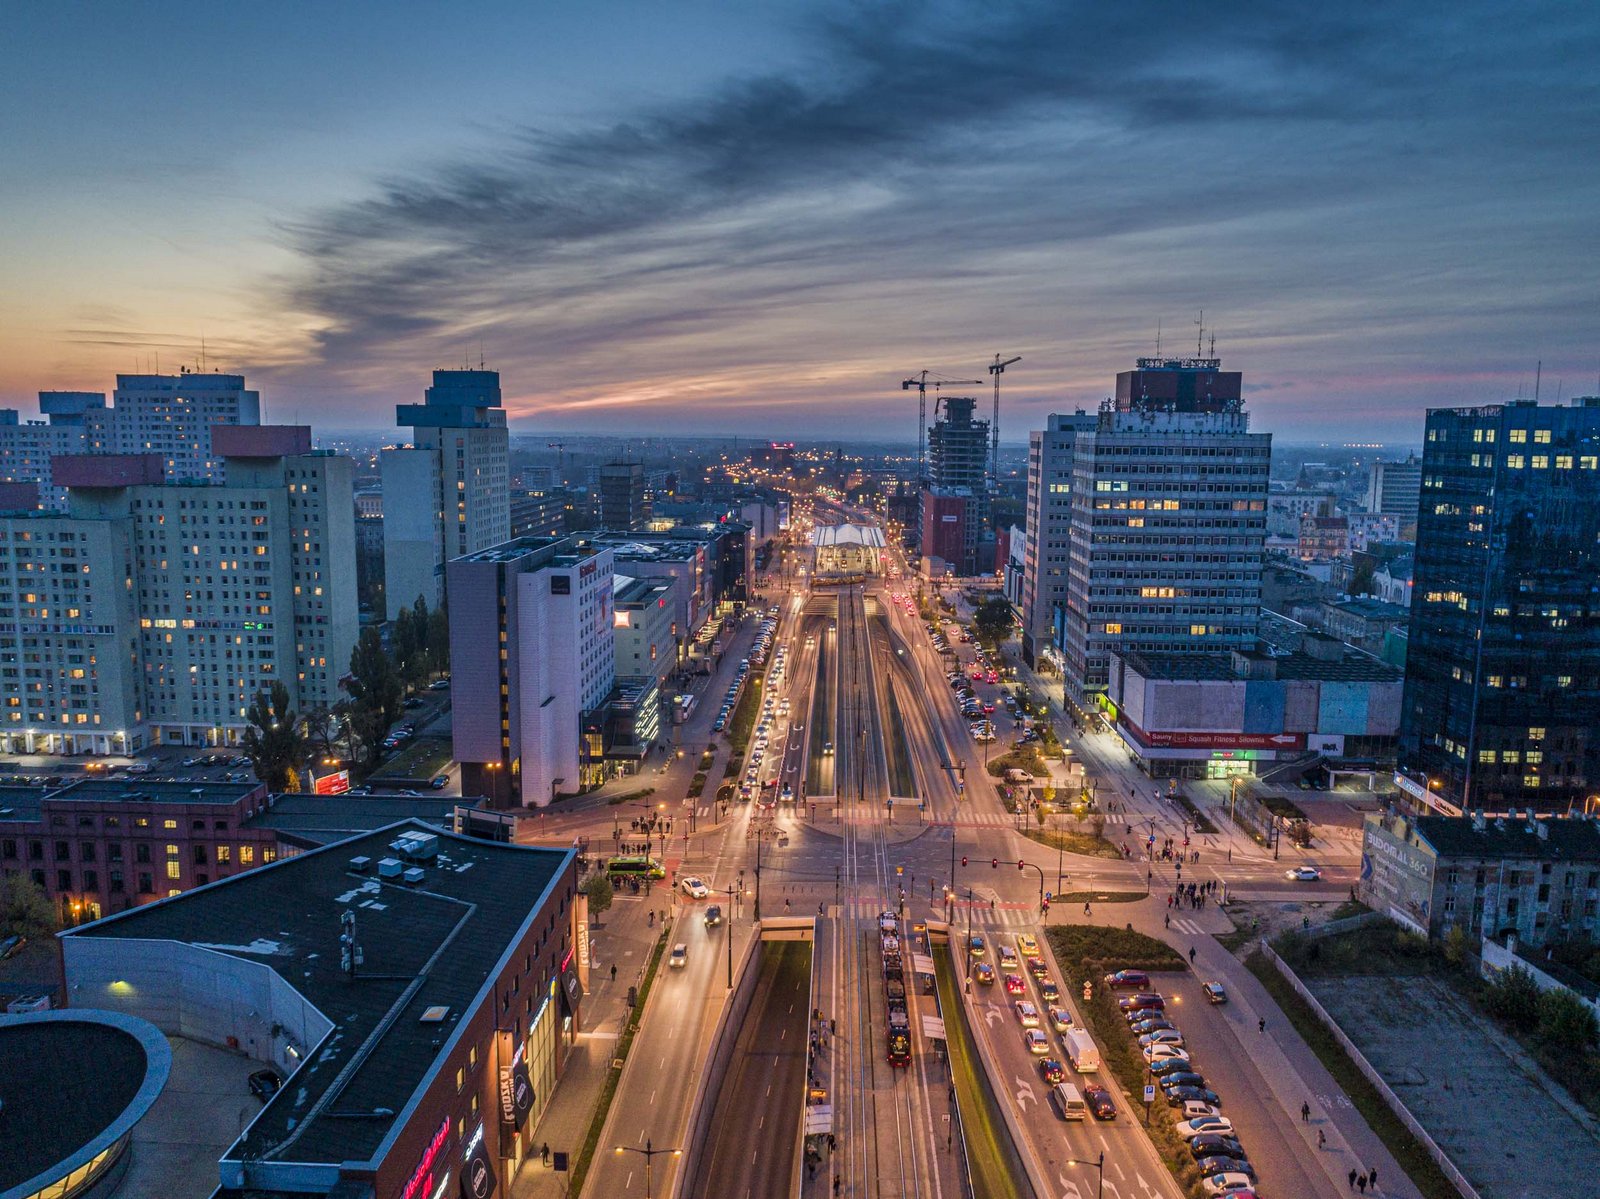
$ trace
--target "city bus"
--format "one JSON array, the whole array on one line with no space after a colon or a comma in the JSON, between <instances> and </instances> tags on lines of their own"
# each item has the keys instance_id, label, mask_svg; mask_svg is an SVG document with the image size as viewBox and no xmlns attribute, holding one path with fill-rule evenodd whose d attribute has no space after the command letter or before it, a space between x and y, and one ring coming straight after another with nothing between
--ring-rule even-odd
<instances>
[{"instance_id":1,"label":"city bus","mask_svg":"<svg viewBox=\"0 0 1600 1199\"><path fill-rule=\"evenodd\" d=\"M644 879L663 879L667 874L657 859L646 855L621 855L610 858L607 863L607 872L612 878L629 877Z\"/></svg>"}]
</instances>

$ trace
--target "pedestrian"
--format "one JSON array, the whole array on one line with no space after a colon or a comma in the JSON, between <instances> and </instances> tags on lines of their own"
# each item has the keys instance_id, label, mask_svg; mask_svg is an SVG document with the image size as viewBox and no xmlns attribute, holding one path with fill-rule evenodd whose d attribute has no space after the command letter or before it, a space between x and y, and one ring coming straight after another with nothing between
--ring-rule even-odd
<instances>
[{"instance_id":1,"label":"pedestrian","mask_svg":"<svg viewBox=\"0 0 1600 1199\"><path fill-rule=\"evenodd\" d=\"M1348 1172L1348 1181L1350 1189L1354 1190L1357 1175L1357 1171L1353 1168Z\"/></svg>"},{"instance_id":2,"label":"pedestrian","mask_svg":"<svg viewBox=\"0 0 1600 1199\"><path fill-rule=\"evenodd\" d=\"M1357 1186L1358 1192L1364 1195L1366 1191L1368 1180L1366 1174L1359 1174L1357 1180Z\"/></svg>"},{"instance_id":3,"label":"pedestrian","mask_svg":"<svg viewBox=\"0 0 1600 1199\"><path fill-rule=\"evenodd\" d=\"M1264 1016L1258 1020L1258 1033L1264 1034L1265 1026L1266 1022Z\"/></svg>"},{"instance_id":4,"label":"pedestrian","mask_svg":"<svg viewBox=\"0 0 1600 1199\"><path fill-rule=\"evenodd\" d=\"M1376 1168L1370 1168L1368 1172L1369 1184L1374 1191L1376 1190L1378 1177Z\"/></svg>"},{"instance_id":5,"label":"pedestrian","mask_svg":"<svg viewBox=\"0 0 1600 1199\"><path fill-rule=\"evenodd\" d=\"M835 1174L833 1180L833 1192L835 1196L840 1196L842 1188L842 1178L840 1174Z\"/></svg>"},{"instance_id":6,"label":"pedestrian","mask_svg":"<svg viewBox=\"0 0 1600 1199\"><path fill-rule=\"evenodd\" d=\"M1310 1107L1309 1102L1303 1102L1301 1111L1302 1121L1304 1123L1309 1123L1310 1111Z\"/></svg>"},{"instance_id":7,"label":"pedestrian","mask_svg":"<svg viewBox=\"0 0 1600 1199\"><path fill-rule=\"evenodd\" d=\"M1170 911L1164 915L1164 928L1170 928Z\"/></svg>"},{"instance_id":8,"label":"pedestrian","mask_svg":"<svg viewBox=\"0 0 1600 1199\"><path fill-rule=\"evenodd\" d=\"M545 1165L549 1165L550 1153L550 1149L548 1143L546 1142L542 1145L541 1154L542 1161Z\"/></svg>"},{"instance_id":9,"label":"pedestrian","mask_svg":"<svg viewBox=\"0 0 1600 1199\"><path fill-rule=\"evenodd\" d=\"M1318 1131L1318 1144L1319 1150L1325 1148L1327 1144L1325 1131L1320 1129Z\"/></svg>"},{"instance_id":10,"label":"pedestrian","mask_svg":"<svg viewBox=\"0 0 1600 1199\"><path fill-rule=\"evenodd\" d=\"M828 1021L830 1037L836 1035L836 1020L831 1019Z\"/></svg>"},{"instance_id":11,"label":"pedestrian","mask_svg":"<svg viewBox=\"0 0 1600 1199\"><path fill-rule=\"evenodd\" d=\"M830 1152L836 1150L837 1143L835 1133L829 1132L827 1139Z\"/></svg>"},{"instance_id":12,"label":"pedestrian","mask_svg":"<svg viewBox=\"0 0 1600 1199\"><path fill-rule=\"evenodd\" d=\"M617 966L613 963L610 968L610 973L611 981L615 983L617 972Z\"/></svg>"},{"instance_id":13,"label":"pedestrian","mask_svg":"<svg viewBox=\"0 0 1600 1199\"><path fill-rule=\"evenodd\" d=\"M1084 915L1089 916L1092 914L1091 909L1091 904L1087 901L1084 906Z\"/></svg>"},{"instance_id":14,"label":"pedestrian","mask_svg":"<svg viewBox=\"0 0 1600 1199\"><path fill-rule=\"evenodd\" d=\"M1192 965L1194 963L1196 956L1196 951L1195 947L1191 946L1189 952L1189 960Z\"/></svg>"}]
</instances>

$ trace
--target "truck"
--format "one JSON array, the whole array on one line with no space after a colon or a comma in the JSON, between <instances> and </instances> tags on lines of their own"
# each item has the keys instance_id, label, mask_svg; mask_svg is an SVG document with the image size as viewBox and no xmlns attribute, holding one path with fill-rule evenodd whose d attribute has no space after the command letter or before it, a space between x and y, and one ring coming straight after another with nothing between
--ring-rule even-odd
<instances>
[{"instance_id":1,"label":"truck","mask_svg":"<svg viewBox=\"0 0 1600 1199\"><path fill-rule=\"evenodd\" d=\"M1081 1074L1096 1073L1100 1067L1100 1060L1097 1048L1089 1034L1081 1028L1071 1028L1061 1035L1070 1061L1075 1071Z\"/></svg>"}]
</instances>

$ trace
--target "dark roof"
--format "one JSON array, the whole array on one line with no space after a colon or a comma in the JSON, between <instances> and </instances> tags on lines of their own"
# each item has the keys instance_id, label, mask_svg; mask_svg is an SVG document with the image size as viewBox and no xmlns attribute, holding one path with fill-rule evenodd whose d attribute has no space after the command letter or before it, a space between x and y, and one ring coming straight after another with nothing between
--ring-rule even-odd
<instances>
[{"instance_id":1,"label":"dark roof","mask_svg":"<svg viewBox=\"0 0 1600 1199\"><path fill-rule=\"evenodd\" d=\"M101 1150L127 1130L118 1125L142 1116L167 1078L171 1054L157 1029L147 1023L114 1013L65 1011L26 1016L0 1022L0 1060L6 1063L0 1089L5 1108L0 1119L0 1138L8 1149L0 1155L0 1194L35 1179L48 1186Z\"/></svg>"},{"instance_id":2,"label":"dark roof","mask_svg":"<svg viewBox=\"0 0 1600 1199\"><path fill-rule=\"evenodd\" d=\"M1325 603L1324 607L1335 611L1352 613L1366 619L1384 619L1405 620L1409 619L1409 608L1371 597L1356 597L1345 600Z\"/></svg>"},{"instance_id":3,"label":"dark roof","mask_svg":"<svg viewBox=\"0 0 1600 1199\"><path fill-rule=\"evenodd\" d=\"M50 792L51 801L127 803L233 805L247 799L259 790L266 798L262 784L255 781L235 783L154 781L142 778L131 778L125 780L87 779L72 783Z\"/></svg>"},{"instance_id":4,"label":"dark roof","mask_svg":"<svg viewBox=\"0 0 1600 1199\"><path fill-rule=\"evenodd\" d=\"M12 785L0 787L0 822L13 821L36 822L40 819L42 812L42 800L45 790L37 787Z\"/></svg>"},{"instance_id":5,"label":"dark roof","mask_svg":"<svg viewBox=\"0 0 1600 1199\"><path fill-rule=\"evenodd\" d=\"M1274 656L1277 680L1344 682L1396 682L1402 679L1404 672L1372 656L1350 648L1341 660L1333 661L1298 652ZM1130 651L1119 655L1128 666L1143 678L1172 681L1218 681L1239 679L1231 653L1151 654Z\"/></svg>"},{"instance_id":6,"label":"dark roof","mask_svg":"<svg viewBox=\"0 0 1600 1199\"><path fill-rule=\"evenodd\" d=\"M292 834L312 842L323 844L370 832L402 820L421 820L442 829L451 828L454 809L458 806L477 807L484 802L480 797L465 798L450 796L320 796L301 793L286 793L275 796L270 807L245 820L244 827L266 829Z\"/></svg>"},{"instance_id":7,"label":"dark roof","mask_svg":"<svg viewBox=\"0 0 1600 1199\"><path fill-rule=\"evenodd\" d=\"M1558 860L1600 862L1600 825L1588 818L1542 818L1535 820L1512 816L1482 817L1482 828L1476 828L1473 817L1424 816L1416 818L1413 831L1433 848L1439 857L1497 859ZM1538 835L1542 826L1546 836Z\"/></svg>"},{"instance_id":8,"label":"dark roof","mask_svg":"<svg viewBox=\"0 0 1600 1199\"><path fill-rule=\"evenodd\" d=\"M308 1053L292 1078L222 1159L341 1163L370 1160L453 1043L462 1017L476 1011L482 990L573 861L574 852L504 844L444 833L419 821L408 821L300 855L64 933L63 937L176 940L267 965L337 1027ZM439 851L419 889L378 878L375 869L401 831L438 833ZM340 968L341 912L354 911L366 978L353 986ZM337 1113L388 1111L396 1114L359 1120L312 1112L346 1068L351 1070L330 1109ZM422 1011L436 1005L449 1009L444 1024L420 1024ZM369 873L354 874L349 861L360 855L373 860Z\"/></svg>"}]
</instances>

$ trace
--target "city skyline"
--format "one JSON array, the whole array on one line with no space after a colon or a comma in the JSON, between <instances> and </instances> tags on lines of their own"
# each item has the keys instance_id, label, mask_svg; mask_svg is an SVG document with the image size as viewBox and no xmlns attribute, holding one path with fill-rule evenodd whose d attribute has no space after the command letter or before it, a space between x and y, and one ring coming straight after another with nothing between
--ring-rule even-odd
<instances>
[{"instance_id":1,"label":"city skyline","mask_svg":"<svg viewBox=\"0 0 1600 1199\"><path fill-rule=\"evenodd\" d=\"M1539 362L1546 403L1597 390L1596 285L1570 247L1594 242L1592 87L1582 70L1600 34L1593 12L1555 3L1538 12L1278 15L1242 5L1209 8L1203 29L1161 5L1075 14L1023 3L995 16L962 7L726 13L706 4L658 14L607 4L583 16L499 10L375 22L358 7L300 22L169 6L171 25L59 11L23 13L0 128L23 151L0 196L13 241L0 268L0 402L29 408L42 388L111 390L114 373L205 363L248 374L275 420L308 420L327 431L384 427L393 403L414 402L430 369L485 361L503 373L510 429L819 436L848 418L853 437L910 440L916 418L899 380L924 367L971 379L995 352L1024 355L1006 376L1002 438L1013 446L1051 412L1094 407L1137 356L1203 345L1246 374L1253 422L1287 442L1418 439L1425 409L1531 397ZM149 64L177 45L179 87L149 87ZM242 54L243 72L214 87L203 64Z\"/></svg>"}]
</instances>

